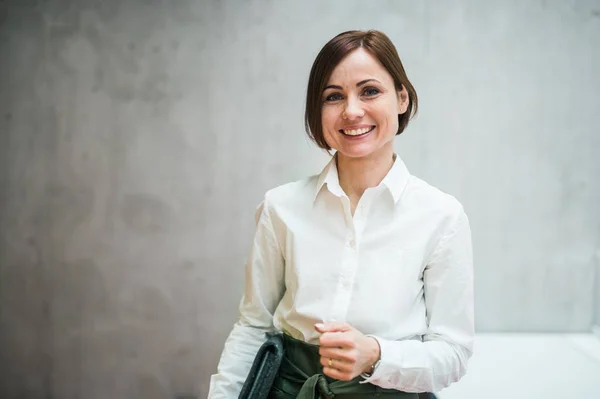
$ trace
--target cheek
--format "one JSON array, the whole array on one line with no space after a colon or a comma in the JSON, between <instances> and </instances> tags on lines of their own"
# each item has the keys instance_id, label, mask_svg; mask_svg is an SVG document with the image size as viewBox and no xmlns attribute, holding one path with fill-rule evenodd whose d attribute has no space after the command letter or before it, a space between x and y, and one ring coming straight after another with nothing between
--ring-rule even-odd
<instances>
[{"instance_id":1,"label":"cheek","mask_svg":"<svg viewBox=\"0 0 600 399\"><path fill-rule=\"evenodd\" d=\"M398 128L398 115L397 111L396 104L390 104L390 106L387 112L387 123L391 131L392 129L394 133L395 134Z\"/></svg>"},{"instance_id":2,"label":"cheek","mask_svg":"<svg viewBox=\"0 0 600 399\"><path fill-rule=\"evenodd\" d=\"M389 119L389 123L393 130L394 130L394 134L395 134L397 130L399 125L398 120L398 115L395 108L393 108L390 113Z\"/></svg>"},{"instance_id":3,"label":"cheek","mask_svg":"<svg viewBox=\"0 0 600 399\"><path fill-rule=\"evenodd\" d=\"M335 147L333 135L331 132L334 128L334 124L335 122L330 111L329 113L326 109L322 109L321 120L321 124L322 134L325 141L331 148Z\"/></svg>"},{"instance_id":4,"label":"cheek","mask_svg":"<svg viewBox=\"0 0 600 399\"><path fill-rule=\"evenodd\" d=\"M323 109L321 117L321 121L323 130L326 132L330 130L335 129L335 125L337 118L336 114L330 109Z\"/></svg>"},{"instance_id":5,"label":"cheek","mask_svg":"<svg viewBox=\"0 0 600 399\"><path fill-rule=\"evenodd\" d=\"M391 136L395 136L398 130L399 124L397 115L393 114L395 115L390 116L388 123L388 127L389 135Z\"/></svg>"}]
</instances>

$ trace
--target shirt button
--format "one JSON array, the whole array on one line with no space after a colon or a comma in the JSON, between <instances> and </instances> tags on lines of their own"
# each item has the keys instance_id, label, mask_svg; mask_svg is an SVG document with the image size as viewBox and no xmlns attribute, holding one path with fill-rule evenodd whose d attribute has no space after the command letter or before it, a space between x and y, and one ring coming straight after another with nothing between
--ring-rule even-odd
<instances>
[{"instance_id":1,"label":"shirt button","mask_svg":"<svg viewBox=\"0 0 600 399\"><path fill-rule=\"evenodd\" d=\"M354 239L350 239L348 242L348 246L352 248L356 247L355 246L355 241Z\"/></svg>"}]
</instances>

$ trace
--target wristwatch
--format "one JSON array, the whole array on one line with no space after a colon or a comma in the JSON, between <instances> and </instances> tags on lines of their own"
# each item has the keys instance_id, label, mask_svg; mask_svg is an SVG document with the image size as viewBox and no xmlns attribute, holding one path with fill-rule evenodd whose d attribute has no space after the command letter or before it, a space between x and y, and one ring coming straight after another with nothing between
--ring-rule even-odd
<instances>
[{"instance_id":1,"label":"wristwatch","mask_svg":"<svg viewBox=\"0 0 600 399\"><path fill-rule=\"evenodd\" d=\"M367 373L361 373L361 377L368 378L370 378L373 374L381 362L381 359L377 359L377 360L371 367L371 371L370 371Z\"/></svg>"},{"instance_id":2,"label":"wristwatch","mask_svg":"<svg viewBox=\"0 0 600 399\"><path fill-rule=\"evenodd\" d=\"M372 376L376 369L379 365L381 361L381 359L378 359L371 367L371 368L370 372L365 372L361 373L361 376L364 378L369 378Z\"/></svg>"},{"instance_id":3,"label":"wristwatch","mask_svg":"<svg viewBox=\"0 0 600 399\"><path fill-rule=\"evenodd\" d=\"M374 339L379 347L379 357L375 363L371 366L371 370L368 372L364 372L360 374L364 378L370 378L373 374L381 362L381 346L378 339L375 336L371 335L367 335L365 336L370 337Z\"/></svg>"}]
</instances>

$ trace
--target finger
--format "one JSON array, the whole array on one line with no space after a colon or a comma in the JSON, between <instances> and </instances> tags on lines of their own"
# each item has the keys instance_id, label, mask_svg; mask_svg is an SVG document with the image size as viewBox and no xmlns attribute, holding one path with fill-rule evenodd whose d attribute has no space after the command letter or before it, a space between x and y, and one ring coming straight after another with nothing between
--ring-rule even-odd
<instances>
[{"instance_id":1,"label":"finger","mask_svg":"<svg viewBox=\"0 0 600 399\"><path fill-rule=\"evenodd\" d=\"M319 338L319 346L354 349L356 346L352 335L347 332L329 332L327 333L323 333Z\"/></svg>"},{"instance_id":2,"label":"finger","mask_svg":"<svg viewBox=\"0 0 600 399\"><path fill-rule=\"evenodd\" d=\"M327 376L337 380L344 381L349 381L353 378L350 372L348 371L341 371L338 369L334 368L324 367L323 369L323 373Z\"/></svg>"},{"instance_id":3,"label":"finger","mask_svg":"<svg viewBox=\"0 0 600 399\"><path fill-rule=\"evenodd\" d=\"M322 333L329 332L344 331L348 331L352 328L348 323L340 322L328 322L324 323L319 323L315 324L315 328L318 332Z\"/></svg>"},{"instance_id":4,"label":"finger","mask_svg":"<svg viewBox=\"0 0 600 399\"><path fill-rule=\"evenodd\" d=\"M338 359L346 363L353 364L357 362L357 356L356 351L347 349L339 348L319 347L319 352L320 356L327 359L331 358L334 359Z\"/></svg>"},{"instance_id":5,"label":"finger","mask_svg":"<svg viewBox=\"0 0 600 399\"><path fill-rule=\"evenodd\" d=\"M321 357L320 362L324 369L335 369L341 372L348 372L353 369L353 365L343 360L335 358L325 357Z\"/></svg>"}]
</instances>

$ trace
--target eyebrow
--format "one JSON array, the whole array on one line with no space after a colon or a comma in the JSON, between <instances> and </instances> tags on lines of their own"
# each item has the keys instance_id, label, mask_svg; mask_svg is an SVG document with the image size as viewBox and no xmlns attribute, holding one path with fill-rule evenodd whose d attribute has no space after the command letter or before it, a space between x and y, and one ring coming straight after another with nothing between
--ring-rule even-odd
<instances>
[{"instance_id":1,"label":"eyebrow","mask_svg":"<svg viewBox=\"0 0 600 399\"><path fill-rule=\"evenodd\" d=\"M374 81L380 83L378 80L374 79L367 79L357 83L356 86L359 87L369 82ZM337 85L328 85L322 90L324 91L328 89L333 89L342 90L342 87Z\"/></svg>"}]
</instances>

